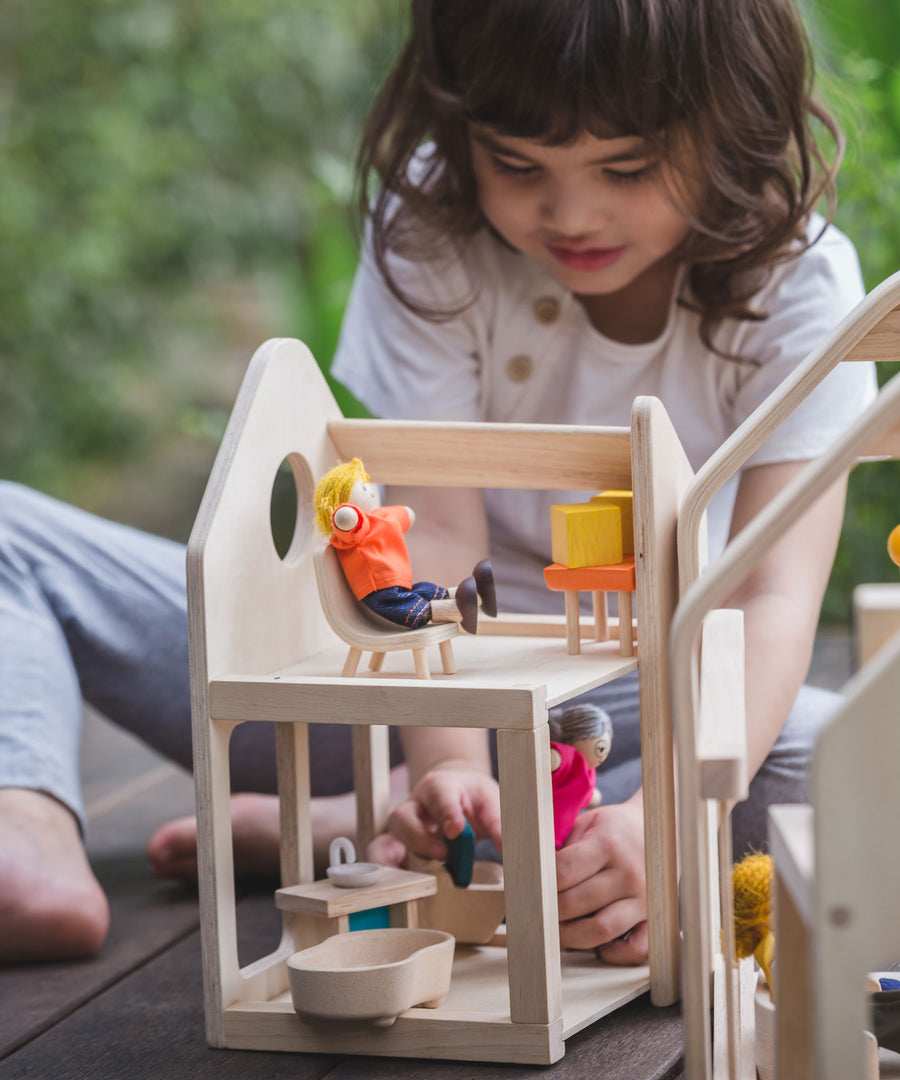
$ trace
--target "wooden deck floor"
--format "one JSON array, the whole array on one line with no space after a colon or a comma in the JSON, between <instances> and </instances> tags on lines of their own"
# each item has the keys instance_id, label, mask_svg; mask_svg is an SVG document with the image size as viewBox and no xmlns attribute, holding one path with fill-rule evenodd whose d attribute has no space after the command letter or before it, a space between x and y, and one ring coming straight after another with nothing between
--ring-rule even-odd
<instances>
[{"instance_id":1,"label":"wooden deck floor","mask_svg":"<svg viewBox=\"0 0 900 1080\"><path fill-rule=\"evenodd\" d=\"M133 1080L140 1077L193 1080L219 1080L290 1077L294 1080L362 1080L389 1077L399 1080L467 1080L471 1078L535 1076L544 1069L387 1059L210 1050L204 1041L197 903L195 892L151 877L142 854L147 837L159 823L194 809L190 778L99 718L88 715L83 750L86 799L90 821L88 848L96 872L111 900L112 930L99 956L83 962L0 969L0 1080ZM595 1080L674 1080L681 1075L681 1024L677 1008L655 1010L644 997L568 1041L566 1055L552 1070L558 1080L590 1076ZM251 957L275 945L279 923L269 890L245 895L238 906L241 943ZM812 675L818 686L839 687L850 672L850 651L846 634L820 635Z\"/></svg>"}]
</instances>

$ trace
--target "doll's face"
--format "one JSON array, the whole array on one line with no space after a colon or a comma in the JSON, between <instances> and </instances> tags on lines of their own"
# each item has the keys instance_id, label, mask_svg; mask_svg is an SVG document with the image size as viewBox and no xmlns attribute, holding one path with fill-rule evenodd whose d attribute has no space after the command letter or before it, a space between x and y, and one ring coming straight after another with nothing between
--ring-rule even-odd
<instances>
[{"instance_id":1,"label":"doll's face","mask_svg":"<svg viewBox=\"0 0 900 1080\"><path fill-rule=\"evenodd\" d=\"M586 760L589 768L596 768L605 761L611 750L612 737L610 732L605 732L600 735L577 741L573 744Z\"/></svg>"},{"instance_id":2,"label":"doll's face","mask_svg":"<svg viewBox=\"0 0 900 1080\"><path fill-rule=\"evenodd\" d=\"M354 484L347 502L364 511L370 511L380 506L380 497L377 487L369 481L358 479Z\"/></svg>"}]
</instances>

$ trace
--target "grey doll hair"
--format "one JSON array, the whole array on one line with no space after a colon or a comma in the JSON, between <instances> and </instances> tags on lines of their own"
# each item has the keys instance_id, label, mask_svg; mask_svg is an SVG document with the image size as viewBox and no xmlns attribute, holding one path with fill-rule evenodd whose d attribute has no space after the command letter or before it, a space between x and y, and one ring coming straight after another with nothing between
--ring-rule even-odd
<instances>
[{"instance_id":1,"label":"grey doll hair","mask_svg":"<svg viewBox=\"0 0 900 1080\"><path fill-rule=\"evenodd\" d=\"M612 722L607 712L593 704L586 703L567 707L559 716L550 716L550 738L556 742L571 744L584 739L596 738L604 734L612 734Z\"/></svg>"}]
</instances>

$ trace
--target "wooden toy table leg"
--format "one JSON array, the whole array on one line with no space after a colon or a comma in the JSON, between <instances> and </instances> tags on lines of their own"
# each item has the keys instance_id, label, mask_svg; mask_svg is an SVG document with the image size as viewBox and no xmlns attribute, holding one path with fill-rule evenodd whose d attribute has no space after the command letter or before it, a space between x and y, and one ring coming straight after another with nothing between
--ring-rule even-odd
<instances>
[{"instance_id":1,"label":"wooden toy table leg","mask_svg":"<svg viewBox=\"0 0 900 1080\"><path fill-rule=\"evenodd\" d=\"M634 652L634 644L632 602L632 592L618 592L619 626L619 654L625 657L632 656Z\"/></svg>"},{"instance_id":2,"label":"wooden toy table leg","mask_svg":"<svg viewBox=\"0 0 900 1080\"><path fill-rule=\"evenodd\" d=\"M597 641L605 641L609 639L608 618L607 599L607 595L605 591L592 591L592 599L594 623L594 639Z\"/></svg>"},{"instance_id":3,"label":"wooden toy table leg","mask_svg":"<svg viewBox=\"0 0 900 1080\"><path fill-rule=\"evenodd\" d=\"M566 590L564 594L566 623L567 650L570 655L576 655L580 653L580 625L579 594L577 590Z\"/></svg>"}]
</instances>

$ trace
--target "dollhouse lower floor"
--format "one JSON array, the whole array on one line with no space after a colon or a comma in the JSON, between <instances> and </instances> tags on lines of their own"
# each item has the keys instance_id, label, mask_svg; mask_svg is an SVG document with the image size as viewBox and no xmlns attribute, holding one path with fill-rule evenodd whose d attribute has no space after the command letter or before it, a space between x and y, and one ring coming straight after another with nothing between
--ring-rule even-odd
<instances>
[{"instance_id":1,"label":"dollhouse lower floor","mask_svg":"<svg viewBox=\"0 0 900 1080\"><path fill-rule=\"evenodd\" d=\"M192 810L191 780L94 716L87 723L85 755L86 796L91 812L89 846L96 872L111 897L113 931L101 954L91 961L0 970L0 1080L45 1076L118 1080L123 1076L165 1076L169 1080L278 1080L289 1077L293 1080L459 1080L545 1076L549 1071L532 1067L350 1056L350 1051L302 1054L209 1049L204 1036L198 907L194 891L151 878L142 854L148 832L172 816ZM588 1075L595 1080L678 1080L682 1073L683 1036L679 1007L656 1009L637 986L634 1000L600 1022L584 1028L569 1006L569 990L564 989L567 1035L565 1056L551 1069L554 1080L574 1080ZM237 904L241 957L250 960L272 949L280 929L279 915L272 903L272 884L244 894ZM850 649L845 635L819 638L813 674L821 685L841 685L849 669ZM495 1009L490 1002L477 1006L458 979L444 1007Z\"/></svg>"}]
</instances>

